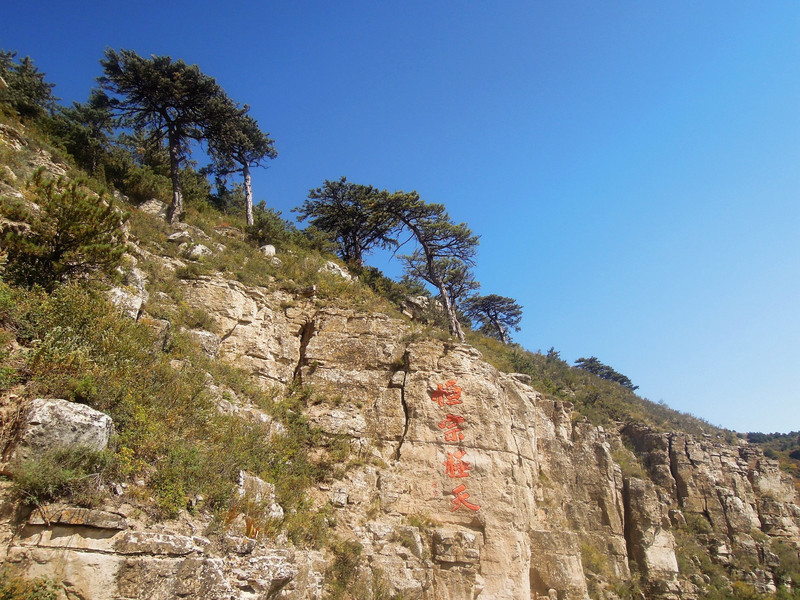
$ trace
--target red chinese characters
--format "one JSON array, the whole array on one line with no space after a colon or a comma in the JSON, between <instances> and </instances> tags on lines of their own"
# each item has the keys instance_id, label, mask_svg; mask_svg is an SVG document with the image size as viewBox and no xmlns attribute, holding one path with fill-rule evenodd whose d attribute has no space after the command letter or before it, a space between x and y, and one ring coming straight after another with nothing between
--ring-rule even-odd
<instances>
[{"instance_id":1,"label":"red chinese characters","mask_svg":"<svg viewBox=\"0 0 800 600\"><path fill-rule=\"evenodd\" d=\"M455 380L449 380L444 385L438 384L437 389L431 392L431 400L438 403L440 408L462 404L461 395L462 391ZM447 459L442 463L445 467L445 473L450 478L465 478L470 476L471 464L464 459L466 452L462 447L454 452L447 452ZM438 423L438 428L443 430L444 441L457 444L465 440L465 436L462 426L466 421L464 417L451 413L447 413L442 421ZM480 509L479 505L469 502L470 495L466 490L466 485L462 483L452 490L453 498L451 511L455 511L463 507L469 510L476 511Z\"/></svg>"},{"instance_id":2,"label":"red chinese characters","mask_svg":"<svg viewBox=\"0 0 800 600\"><path fill-rule=\"evenodd\" d=\"M462 460L466 453L465 451L461 450L454 453L447 453L447 460L443 463L446 468L446 474L451 478L459 478L468 477L471 467L469 462Z\"/></svg>"},{"instance_id":3,"label":"red chinese characters","mask_svg":"<svg viewBox=\"0 0 800 600\"><path fill-rule=\"evenodd\" d=\"M457 510L462 506L474 511L479 511L480 506L468 502L470 495L466 491L466 486L462 484L452 490L454 497L452 501L453 507L451 508L451 512Z\"/></svg>"},{"instance_id":4,"label":"red chinese characters","mask_svg":"<svg viewBox=\"0 0 800 600\"><path fill-rule=\"evenodd\" d=\"M444 435L445 441L452 442L458 442L463 441L465 437L460 426L465 420L463 417L451 414L447 414L444 421L440 422L438 425L439 428L445 430Z\"/></svg>"},{"instance_id":5,"label":"red chinese characters","mask_svg":"<svg viewBox=\"0 0 800 600\"><path fill-rule=\"evenodd\" d=\"M431 393L431 399L439 404L442 408L446 405L451 406L463 403L460 399L461 395L461 388L457 386L455 380L449 380L444 385L440 384L437 385L437 389Z\"/></svg>"}]
</instances>

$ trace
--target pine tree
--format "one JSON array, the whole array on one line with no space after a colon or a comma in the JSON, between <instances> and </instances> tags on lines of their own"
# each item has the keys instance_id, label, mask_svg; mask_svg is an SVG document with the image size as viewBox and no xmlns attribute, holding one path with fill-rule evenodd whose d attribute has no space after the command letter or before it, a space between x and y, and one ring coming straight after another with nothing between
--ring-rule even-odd
<instances>
[{"instance_id":1,"label":"pine tree","mask_svg":"<svg viewBox=\"0 0 800 600\"><path fill-rule=\"evenodd\" d=\"M519 323L522 317L522 308L514 299L493 294L485 296L472 296L465 305L466 314L481 325L482 329L505 344L510 341L509 328L519 332Z\"/></svg>"},{"instance_id":2,"label":"pine tree","mask_svg":"<svg viewBox=\"0 0 800 600\"><path fill-rule=\"evenodd\" d=\"M17 51L0 50L0 76L6 84L6 88L0 87L0 104L6 104L22 119L35 119L46 115L55 109L57 98L53 95L52 90L55 85L44 80L45 74L39 71L31 58L27 56L18 61L15 60Z\"/></svg>"},{"instance_id":3,"label":"pine tree","mask_svg":"<svg viewBox=\"0 0 800 600\"><path fill-rule=\"evenodd\" d=\"M438 290L448 318L450 333L458 337L461 342L465 341L463 330L459 322L457 308L452 301L446 285L447 272L457 264L466 268L473 266L479 238L469 228L465 223L453 224L443 204L425 203L416 192L407 193L399 192L388 196L378 209L397 221L401 229L409 231L419 246L412 254L404 257L409 272L434 286Z\"/></svg>"},{"instance_id":4,"label":"pine tree","mask_svg":"<svg viewBox=\"0 0 800 600\"><path fill-rule=\"evenodd\" d=\"M113 130L113 116L109 97L101 90L93 89L87 102L83 103L74 102L72 106L60 110L56 115L53 126L54 132L61 140L67 150L76 160L79 164L92 173L96 173L102 158L108 150L110 145L110 135Z\"/></svg>"},{"instance_id":5,"label":"pine tree","mask_svg":"<svg viewBox=\"0 0 800 600\"><path fill-rule=\"evenodd\" d=\"M248 106L240 109L227 99L222 99L217 109L213 111L214 118L210 125L208 133L209 151L213 161L212 171L223 178L231 174L241 172L243 177L247 226L254 225L253 209L253 194L250 168L264 166L265 159L273 159L278 155L273 145L275 141L261 131L256 120L247 114Z\"/></svg>"},{"instance_id":6,"label":"pine tree","mask_svg":"<svg viewBox=\"0 0 800 600\"><path fill-rule=\"evenodd\" d=\"M188 65L181 60L174 61L168 56L153 56L149 59L141 57L133 51L108 49L101 63L105 74L99 78L102 88L114 94L110 104L119 117L121 125L141 131L149 131L159 139L165 139L168 149L173 196L169 211L169 222L174 225L183 217L184 207L180 173L182 164L190 152L190 141L203 139L215 120L226 96L214 79L202 73L196 65Z\"/></svg>"},{"instance_id":7,"label":"pine tree","mask_svg":"<svg viewBox=\"0 0 800 600\"><path fill-rule=\"evenodd\" d=\"M38 209L34 210L30 204L5 199L0 206L0 213L11 221L27 223L28 227L12 227L7 229L0 240L0 247L8 256L7 278L15 283L26 286L39 285L49 290L59 283L93 272L109 273L118 263L125 250L122 227L128 216L115 207L112 200L94 195L87 191L80 180L48 180L39 169L31 178L28 188Z\"/></svg>"},{"instance_id":8,"label":"pine tree","mask_svg":"<svg viewBox=\"0 0 800 600\"><path fill-rule=\"evenodd\" d=\"M299 220L308 219L310 224L320 230L330 234L336 241L339 247L339 254L344 261L358 267L363 267L363 256L375 247L388 247L397 243L390 235L397 221L378 207L388 194L373 187L350 183L342 176L338 181L326 180L322 186L311 190L303 205L296 210L300 213Z\"/></svg>"}]
</instances>

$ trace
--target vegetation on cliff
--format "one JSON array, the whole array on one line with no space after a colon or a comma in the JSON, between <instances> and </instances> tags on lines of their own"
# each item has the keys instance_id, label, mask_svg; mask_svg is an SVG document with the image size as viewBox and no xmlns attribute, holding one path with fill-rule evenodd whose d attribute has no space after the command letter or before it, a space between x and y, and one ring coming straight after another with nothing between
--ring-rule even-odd
<instances>
[{"instance_id":1,"label":"vegetation on cliff","mask_svg":"<svg viewBox=\"0 0 800 600\"><path fill-rule=\"evenodd\" d=\"M511 343L506 330L518 327L522 310L513 299L493 295L464 300L475 289L469 271L478 239L466 224L453 224L443 205L426 203L415 194L392 193L339 180L314 189L300 211L314 225L301 231L264 206L253 207L248 191L218 181L215 195L207 178L188 163L188 141L209 134L219 175L235 166L220 157L235 150L238 136L200 120L170 125L177 117L169 112L157 122L142 121L111 139L106 118L124 105L94 93L88 104L62 110L54 106L50 87L29 63L14 64L12 55L5 52L5 74L20 72L36 84L29 96L0 95L7 138L25 129L21 148L0 143L0 159L7 169L0 172L0 248L6 265L0 285L0 394L6 404L36 397L59 397L84 403L111 415L118 429L113 448L104 454L56 453L16 467L15 484L21 499L35 506L62 497L79 504L91 504L113 484L128 486L144 507L154 505L159 518L172 518L184 510L211 510L222 528L241 514L248 520L248 534L283 532L297 545L316 546L329 542L338 561L332 571L332 595L343 594L361 548L331 537L331 514L311 503L305 490L337 476L364 457L351 456L347 436L333 436L311 425L302 413L308 405L322 400L297 383L285 390L267 390L252 383L244 371L208 357L190 330L216 327L206 312L184 302L182 282L217 273L248 285L313 297L315 301L399 315L405 296L426 293L421 280L435 286L446 310L431 310L429 327L416 327L414 336L463 337L500 370L529 375L532 386L550 398L574 404L578 414L595 424L642 423L656 430L723 436L734 442L737 435L637 396L629 379L593 357L570 367L555 350L533 353ZM413 233L419 246L407 259L409 277L396 283L362 262L374 245L391 244L402 226ZM144 307L148 319L123 319L104 294L109 286L120 283L121 271L141 268L151 281ZM192 256L193 244L181 247L167 239L176 233L163 220L132 208L140 201L155 198L167 203L171 197L173 223L183 215L185 229L200 232L217 253ZM677 535L685 572L712 577L721 569L694 559L705 548L696 541L713 535L704 521L689 521ZM264 507L238 496L235 485L242 470L273 484L285 517L264 518ZM789 465L798 460L796 438L749 435ZM266 418L251 421L220 413L215 403L232 397L244 398ZM351 282L319 271L337 250L360 278ZM253 134L253 154L231 159L245 168L270 155L272 140ZM787 581L799 582L795 552L777 545ZM228 111L235 107L209 82L180 62L179 73L190 71ZM601 558L586 548L584 561L602 571ZM741 581L735 598L761 597ZM281 250L278 262L258 249L267 243ZM644 477L645 470L634 459L625 476ZM125 253L127 242L138 246L136 265ZM107 66L121 69L119 56L108 54ZM54 158L53 163L35 166L43 151ZM64 178L46 175L47 168L64 170ZM116 191L127 196L127 203L112 200ZM175 261L172 271L154 257ZM278 423L284 434L273 435L271 425ZM632 598L636 589L617 591Z\"/></svg>"}]
</instances>

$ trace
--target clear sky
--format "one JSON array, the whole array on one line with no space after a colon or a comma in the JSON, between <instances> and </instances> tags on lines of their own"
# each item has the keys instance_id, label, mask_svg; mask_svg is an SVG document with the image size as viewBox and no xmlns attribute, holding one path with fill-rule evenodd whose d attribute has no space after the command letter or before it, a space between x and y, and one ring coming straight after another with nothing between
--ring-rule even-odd
<instances>
[{"instance_id":1,"label":"clear sky","mask_svg":"<svg viewBox=\"0 0 800 600\"><path fill-rule=\"evenodd\" d=\"M252 107L252 114L274 138L279 155L268 169L254 172L255 194L289 218L311 188L338 177L391 190L417 190L426 201L444 203L455 221L465 221L482 237L476 273L483 292L514 297L526 310L517 340L530 350L556 348L568 362L593 355L631 378L643 396L738 431L800 431L800 3L793 1L497 1L289 1L64 2L30 0L4 5L0 46L32 57L65 102L84 101L101 70L99 61L106 46L181 58L216 78L233 98ZM373 264L396 276L401 268L375 258Z\"/></svg>"}]
</instances>

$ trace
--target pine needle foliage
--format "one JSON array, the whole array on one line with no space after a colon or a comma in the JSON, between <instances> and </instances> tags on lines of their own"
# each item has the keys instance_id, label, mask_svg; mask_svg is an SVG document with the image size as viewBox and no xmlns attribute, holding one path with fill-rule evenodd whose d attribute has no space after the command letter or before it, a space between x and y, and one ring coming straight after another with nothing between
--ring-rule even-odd
<instances>
[{"instance_id":1,"label":"pine needle foliage","mask_svg":"<svg viewBox=\"0 0 800 600\"><path fill-rule=\"evenodd\" d=\"M104 198L88 192L81 180L47 179L42 170L36 170L27 187L33 203L6 198L0 203L0 215L11 222L27 223L28 227L12 227L5 223L5 231L0 239L0 247L8 256L7 280L28 287L35 285L51 290L59 283L91 273L110 273L118 264L126 248L122 241L122 227L128 216L116 208L110 198Z\"/></svg>"}]
</instances>

